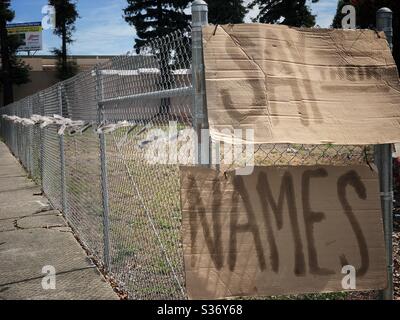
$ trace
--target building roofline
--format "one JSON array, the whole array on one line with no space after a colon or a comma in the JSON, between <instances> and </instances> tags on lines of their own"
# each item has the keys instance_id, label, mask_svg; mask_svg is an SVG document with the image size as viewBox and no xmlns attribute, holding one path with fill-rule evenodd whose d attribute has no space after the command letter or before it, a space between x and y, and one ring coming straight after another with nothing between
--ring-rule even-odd
<instances>
[{"instance_id":1,"label":"building roofline","mask_svg":"<svg viewBox=\"0 0 400 320\"><path fill-rule=\"evenodd\" d=\"M118 55L68 55L68 58L78 58L82 59L87 58L91 59L98 58L111 58L116 56ZM31 56L25 55L18 55L18 58L49 58L47 59L54 58L55 60L56 56L54 55L29 55Z\"/></svg>"}]
</instances>

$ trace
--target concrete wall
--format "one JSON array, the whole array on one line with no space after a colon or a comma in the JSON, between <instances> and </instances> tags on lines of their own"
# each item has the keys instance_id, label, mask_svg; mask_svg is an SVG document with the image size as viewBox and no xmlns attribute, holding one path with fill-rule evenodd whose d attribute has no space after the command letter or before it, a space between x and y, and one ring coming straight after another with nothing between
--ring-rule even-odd
<instances>
[{"instance_id":1,"label":"concrete wall","mask_svg":"<svg viewBox=\"0 0 400 320\"><path fill-rule=\"evenodd\" d=\"M31 66L30 77L31 82L20 86L14 86L14 96L16 101L45 89L59 82L56 76L55 65L56 67L56 59L52 56L32 56L30 57L24 57L21 59ZM113 56L74 56L69 59L76 61L80 71L89 70L94 67L98 63L102 63L107 61ZM3 95L0 89L0 107L3 106Z\"/></svg>"},{"instance_id":2,"label":"concrete wall","mask_svg":"<svg viewBox=\"0 0 400 320\"><path fill-rule=\"evenodd\" d=\"M14 86L14 91L15 101L16 101L45 89L55 84L59 81L56 75L56 71L30 71L30 78L31 82L18 86Z\"/></svg>"}]
</instances>

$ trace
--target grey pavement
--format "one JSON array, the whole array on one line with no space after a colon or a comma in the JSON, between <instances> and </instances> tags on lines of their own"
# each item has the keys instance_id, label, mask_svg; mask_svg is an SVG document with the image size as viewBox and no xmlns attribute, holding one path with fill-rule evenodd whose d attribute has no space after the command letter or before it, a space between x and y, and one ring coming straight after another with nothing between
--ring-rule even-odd
<instances>
[{"instance_id":1,"label":"grey pavement","mask_svg":"<svg viewBox=\"0 0 400 320\"><path fill-rule=\"evenodd\" d=\"M4 143L0 141L0 300L21 299L43 300L48 299L101 300L118 299L118 296L90 260L85 252L76 239L62 216L58 211L52 210L47 199L40 195L41 189L27 178L27 174L19 163L12 155ZM48 266L54 267L56 277L49 280L48 274L43 272L50 270ZM48 288L52 279L55 279L55 289Z\"/></svg>"}]
</instances>

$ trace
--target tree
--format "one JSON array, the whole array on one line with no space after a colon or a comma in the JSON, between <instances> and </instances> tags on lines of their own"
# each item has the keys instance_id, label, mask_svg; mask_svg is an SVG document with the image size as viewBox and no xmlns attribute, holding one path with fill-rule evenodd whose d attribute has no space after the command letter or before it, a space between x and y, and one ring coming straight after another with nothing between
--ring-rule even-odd
<instances>
[{"instance_id":1,"label":"tree","mask_svg":"<svg viewBox=\"0 0 400 320\"><path fill-rule=\"evenodd\" d=\"M242 23L247 12L247 10L243 3L243 0L205 0L208 4L209 8L209 22L216 25L219 24Z\"/></svg>"},{"instance_id":2,"label":"tree","mask_svg":"<svg viewBox=\"0 0 400 320\"><path fill-rule=\"evenodd\" d=\"M8 22L12 21L14 17L14 13L9 8L11 2L7 1L1 0L0 5L0 33L1 43L2 71L1 79L3 84L3 101L4 105L6 105L13 102L13 90L11 78L11 68L9 51L8 46L8 37L7 30L6 26Z\"/></svg>"},{"instance_id":3,"label":"tree","mask_svg":"<svg viewBox=\"0 0 400 320\"><path fill-rule=\"evenodd\" d=\"M3 96L3 104L6 105L11 103L14 101L13 84L20 85L29 82L29 66L17 57L16 53L18 48L21 44L21 39L16 35L8 35L7 30L7 23L12 21L16 15L10 8L10 1L0 0L0 32L1 44L0 42L1 50L1 72L0 81L2 86Z\"/></svg>"},{"instance_id":4,"label":"tree","mask_svg":"<svg viewBox=\"0 0 400 320\"><path fill-rule=\"evenodd\" d=\"M124 10L125 19L128 23L136 28L137 36L135 48L138 54L145 46L148 54L152 54L154 58L154 68L160 69L160 76L157 77L156 84L158 90L164 90L173 87L176 79L171 71L174 61L174 54L180 56L180 52L188 52L188 48L181 48L182 42L168 42L165 43L151 42L151 40L165 36L175 31L188 28L191 16L186 14L184 11L188 6L190 0L145 0L141 1L133 0L127 0L128 5ZM158 113L153 118L170 114L170 98L162 98L160 104Z\"/></svg>"},{"instance_id":5,"label":"tree","mask_svg":"<svg viewBox=\"0 0 400 320\"><path fill-rule=\"evenodd\" d=\"M389 7L393 12L393 28L394 32L393 39L393 55L399 69L400 67L400 32L398 31L400 27L400 1L388 0L339 0L337 10L332 26L335 28L341 28L341 22L344 15L341 11L344 5L353 5L356 10L356 22L357 28L363 28L376 29L376 11L383 7Z\"/></svg>"},{"instance_id":6,"label":"tree","mask_svg":"<svg viewBox=\"0 0 400 320\"><path fill-rule=\"evenodd\" d=\"M29 73L31 67L18 57L16 53L18 48L24 43L18 35L9 35L8 38L9 55L10 59L11 71L11 80L13 84L20 85L30 82Z\"/></svg>"},{"instance_id":7,"label":"tree","mask_svg":"<svg viewBox=\"0 0 400 320\"><path fill-rule=\"evenodd\" d=\"M58 65L57 67L60 79L64 80L74 75L77 69L76 65L73 61L68 61L67 57L67 46L73 42L72 34L75 30L75 23L79 15L76 6L76 2L72 0L49 0L49 5L54 6L56 13L56 23L54 32L57 36L61 37L62 43L61 49L54 49L53 52L58 58Z\"/></svg>"},{"instance_id":8,"label":"tree","mask_svg":"<svg viewBox=\"0 0 400 320\"><path fill-rule=\"evenodd\" d=\"M135 47L137 54L143 46L152 39L166 35L178 30L183 29L189 26L190 18L184 11L187 7L190 1L191 0L148 0L144 1L132 0L127 0L128 5L124 10L125 19L128 23L136 28L137 36Z\"/></svg>"},{"instance_id":9,"label":"tree","mask_svg":"<svg viewBox=\"0 0 400 320\"><path fill-rule=\"evenodd\" d=\"M342 19L344 15L341 12L342 8L346 5L350 3L344 0L339 0L338 3L336 13L333 20L332 27L335 28L342 28Z\"/></svg>"},{"instance_id":10,"label":"tree","mask_svg":"<svg viewBox=\"0 0 400 320\"><path fill-rule=\"evenodd\" d=\"M77 73L79 68L76 62L71 60L68 60L66 55L64 54L62 50L55 48L51 52L56 56L57 60L56 66L57 76L60 80L64 80L68 79L72 77Z\"/></svg>"},{"instance_id":11,"label":"tree","mask_svg":"<svg viewBox=\"0 0 400 320\"><path fill-rule=\"evenodd\" d=\"M280 24L297 27L313 27L315 24L315 15L312 14L307 2L312 3L318 2L320 0L254 0L249 4L249 8L253 8L255 5L259 5L260 11L255 21L263 23L267 23Z\"/></svg>"}]
</instances>

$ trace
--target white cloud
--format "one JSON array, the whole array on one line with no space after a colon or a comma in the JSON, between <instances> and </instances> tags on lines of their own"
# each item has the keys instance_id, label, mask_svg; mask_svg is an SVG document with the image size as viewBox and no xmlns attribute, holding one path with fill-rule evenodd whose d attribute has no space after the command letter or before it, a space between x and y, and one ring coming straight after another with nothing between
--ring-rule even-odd
<instances>
[{"instance_id":1,"label":"white cloud","mask_svg":"<svg viewBox=\"0 0 400 320\"><path fill-rule=\"evenodd\" d=\"M76 31L73 35L74 42L69 46L70 54L77 55L120 55L133 50L134 41L136 33L135 29L124 20L122 11L126 3L124 0L119 0L107 5L96 7L92 5L85 7L88 3L82 2L78 2L78 9L80 16L76 23ZM45 35L44 51L48 54L53 47L60 47L60 42L59 38L52 36L50 31Z\"/></svg>"},{"instance_id":2,"label":"white cloud","mask_svg":"<svg viewBox=\"0 0 400 320\"><path fill-rule=\"evenodd\" d=\"M324 28L329 28L333 21L334 16L335 16L337 5L337 1L335 0L320 0L319 2L311 5L312 10L313 14L317 15L316 19L316 23L320 26Z\"/></svg>"},{"instance_id":3,"label":"white cloud","mask_svg":"<svg viewBox=\"0 0 400 320\"><path fill-rule=\"evenodd\" d=\"M76 41L71 47L72 54L121 54L132 50L136 33L134 28L130 26L122 17L123 2L115 2L109 5L92 9L87 12L81 14L82 18L77 23Z\"/></svg>"},{"instance_id":4,"label":"white cloud","mask_svg":"<svg viewBox=\"0 0 400 320\"><path fill-rule=\"evenodd\" d=\"M106 5L96 7L86 2L78 2L78 8L81 17L76 24L75 42L70 46L70 54L91 54L95 55L120 54L133 50L134 41L136 33L134 28L124 21L122 9L127 5L125 0L116 0L112 2L108 2L98 1ZM322 27L329 27L332 22L335 12L337 4L336 0L321 0L315 4L311 4L312 12L317 15L317 24ZM60 46L60 40L49 32L45 36L45 49L49 54L51 48ZM257 16L259 9L256 7L249 11L244 22L251 22L251 19ZM246 6L252 0L245 0Z\"/></svg>"}]
</instances>

